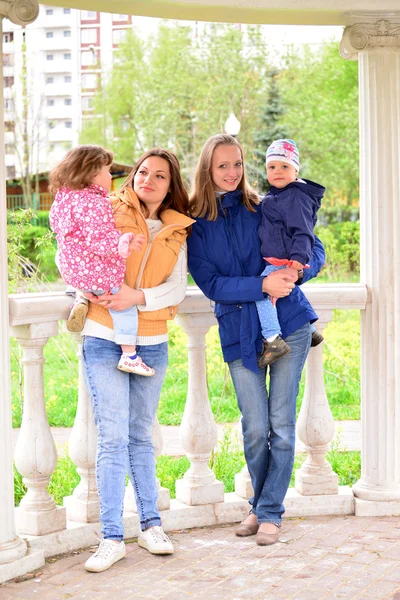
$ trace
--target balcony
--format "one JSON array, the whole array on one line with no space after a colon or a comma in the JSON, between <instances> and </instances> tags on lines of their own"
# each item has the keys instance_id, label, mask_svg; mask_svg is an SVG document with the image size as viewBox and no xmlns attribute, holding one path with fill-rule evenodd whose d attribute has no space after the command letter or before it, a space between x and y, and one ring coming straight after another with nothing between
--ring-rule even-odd
<instances>
[{"instance_id":1,"label":"balcony","mask_svg":"<svg viewBox=\"0 0 400 600\"><path fill-rule=\"evenodd\" d=\"M48 60L44 61L43 66L43 72L47 74L50 73L66 73L70 74L72 67L72 60L65 60L61 58L57 58L53 60Z\"/></svg>"},{"instance_id":2,"label":"balcony","mask_svg":"<svg viewBox=\"0 0 400 600\"><path fill-rule=\"evenodd\" d=\"M95 481L96 434L91 405L79 366L78 406L69 444L69 453L82 479L71 496L64 499L64 506L57 506L45 488L57 464L57 454L45 410L43 372L43 346L58 332L59 322L67 317L71 299L60 293L16 294L9 297L10 332L18 341L23 351L24 386L25 392L23 417L14 459L29 489L19 508L15 510L18 534L26 539L32 552L41 551L48 556L94 544L99 532L99 503ZM207 388L205 335L216 322L209 302L197 288L189 287L185 301L180 305L177 321L188 336L188 389L186 405L181 427L181 440L191 466L183 478L177 482L177 499L171 501L168 490L159 488L159 502L164 526L166 530L239 521L247 511L247 500L253 492L246 466L235 478L235 492L225 494L222 485L207 466L207 461L217 442L217 430L209 403ZM298 423L298 435L307 447L308 459L296 473L296 488L289 490L285 500L286 516L354 514L355 507L352 489L338 486L337 477L323 456L334 433L334 424L324 386L322 346L310 350L306 368L306 387ZM304 286L307 295L320 317L317 326L321 332L331 320L333 308L365 310L367 300L366 286L360 284L327 284ZM126 537L137 536L139 528L138 518L130 491L127 486L124 519ZM162 437L157 420L154 424L153 435L157 457L162 451ZM80 334L73 334L77 344L77 356L81 362Z\"/></svg>"},{"instance_id":3,"label":"balcony","mask_svg":"<svg viewBox=\"0 0 400 600\"><path fill-rule=\"evenodd\" d=\"M59 83L45 84L44 91L45 96L72 96L73 88L72 83L66 83L62 81Z\"/></svg>"},{"instance_id":4,"label":"balcony","mask_svg":"<svg viewBox=\"0 0 400 600\"><path fill-rule=\"evenodd\" d=\"M67 128L61 125L54 128L48 130L48 140L51 144L51 142L74 142L78 135L76 130L72 128ZM72 107L65 107L69 109Z\"/></svg>"},{"instance_id":5,"label":"balcony","mask_svg":"<svg viewBox=\"0 0 400 600\"><path fill-rule=\"evenodd\" d=\"M46 106L46 115L47 119L51 120L55 120L66 119L72 120L73 112L72 105L64 105L63 101L58 99L55 106ZM68 129L61 126L54 129L64 129L68 132ZM54 139L50 141L55 141Z\"/></svg>"}]
</instances>

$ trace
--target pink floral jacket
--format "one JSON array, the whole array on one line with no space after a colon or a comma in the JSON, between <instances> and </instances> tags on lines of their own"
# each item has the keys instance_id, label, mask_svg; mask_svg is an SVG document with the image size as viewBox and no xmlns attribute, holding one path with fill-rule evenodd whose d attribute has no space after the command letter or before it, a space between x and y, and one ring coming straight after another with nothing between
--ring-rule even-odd
<instances>
[{"instance_id":1,"label":"pink floral jacket","mask_svg":"<svg viewBox=\"0 0 400 600\"><path fill-rule=\"evenodd\" d=\"M66 188L60 188L57 192L50 211L50 226L56 235L59 253L59 268L64 281L78 289L93 290L110 290L123 282L125 271L125 260L118 254L118 245L121 234L116 228L111 206L106 190L100 186L93 184L81 190L73 190Z\"/></svg>"}]
</instances>

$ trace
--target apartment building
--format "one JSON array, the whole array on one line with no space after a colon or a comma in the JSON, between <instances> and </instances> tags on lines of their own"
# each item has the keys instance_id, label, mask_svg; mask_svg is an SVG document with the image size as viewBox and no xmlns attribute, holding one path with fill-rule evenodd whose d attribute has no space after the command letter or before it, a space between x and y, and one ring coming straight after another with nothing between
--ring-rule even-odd
<instances>
[{"instance_id":1,"label":"apartment building","mask_svg":"<svg viewBox=\"0 0 400 600\"><path fill-rule=\"evenodd\" d=\"M77 10L66 8L41 6L37 21L23 28L4 19L3 26L3 63L6 145L6 178L11 179L24 175L28 161L30 174L47 171L64 155L65 151L77 144L83 120L93 117L93 97L101 79L112 66L114 52L133 23L133 16Z\"/></svg>"}]
</instances>

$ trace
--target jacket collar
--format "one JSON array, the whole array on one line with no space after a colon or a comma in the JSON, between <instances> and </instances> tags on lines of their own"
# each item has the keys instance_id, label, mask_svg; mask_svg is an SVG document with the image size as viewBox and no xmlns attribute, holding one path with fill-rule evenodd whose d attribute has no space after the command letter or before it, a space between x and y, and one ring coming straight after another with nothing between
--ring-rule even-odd
<instances>
[{"instance_id":1,"label":"jacket collar","mask_svg":"<svg viewBox=\"0 0 400 600\"><path fill-rule=\"evenodd\" d=\"M160 213L160 219L165 227L175 226L175 229L185 228L195 223L195 220L173 209L166 209ZM126 188L123 190L118 192L114 192L113 196L128 206L140 211L140 202L135 192L130 188Z\"/></svg>"},{"instance_id":2,"label":"jacket collar","mask_svg":"<svg viewBox=\"0 0 400 600\"><path fill-rule=\"evenodd\" d=\"M236 189L235 191L229 192L222 196L218 202L218 209L219 213L223 213L224 209L226 209L234 207L238 207L242 200L243 195L241 189Z\"/></svg>"}]
</instances>

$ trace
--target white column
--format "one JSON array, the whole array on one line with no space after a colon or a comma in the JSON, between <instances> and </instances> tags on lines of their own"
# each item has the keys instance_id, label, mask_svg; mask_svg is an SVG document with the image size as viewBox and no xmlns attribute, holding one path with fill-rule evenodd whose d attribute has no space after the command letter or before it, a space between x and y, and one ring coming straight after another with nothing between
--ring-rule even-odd
<instances>
[{"instance_id":1,"label":"white column","mask_svg":"<svg viewBox=\"0 0 400 600\"><path fill-rule=\"evenodd\" d=\"M8 305L8 286L6 218L6 188L5 184L4 135L3 82L2 27L3 18L7 17L15 23L26 24L33 21L38 13L38 2L28 0L25 4L25 9L21 7L22 2L0 2L0 158L0 171L3 175L0 179L0 379L1 383L0 404L0 555L0 583L39 567L44 563L44 551L36 552L34 556L28 557L26 541L16 536L14 514L14 500L13 467L11 444L11 403L9 349Z\"/></svg>"},{"instance_id":2,"label":"white column","mask_svg":"<svg viewBox=\"0 0 400 600\"><path fill-rule=\"evenodd\" d=\"M182 445L186 452L191 464L183 479L176 481L176 498L190 505L200 505L224 501L224 488L222 482L217 481L213 472L208 465L210 454L218 442L218 433L209 402L207 387L206 352L205 336L211 326L215 324L215 319L212 313L187 313L177 315L177 320L188 336L188 394L180 431Z\"/></svg>"},{"instance_id":3,"label":"white column","mask_svg":"<svg viewBox=\"0 0 400 600\"><path fill-rule=\"evenodd\" d=\"M370 299L362 315L361 348L362 379L361 384L362 406L362 467L361 478L353 488L356 499L356 515L400 515L400 274L397 263L400 250L400 11L391 13L349 14L349 25L344 31L340 49L342 57L359 60L360 148L360 205L361 281L367 285Z\"/></svg>"},{"instance_id":4,"label":"white column","mask_svg":"<svg viewBox=\"0 0 400 600\"><path fill-rule=\"evenodd\" d=\"M68 445L69 454L72 461L77 466L77 471L81 479L71 496L64 498L64 505L67 511L67 516L69 520L82 523L98 522L100 515L100 506L97 488L95 468L96 468L97 433L95 426L91 401L84 381L82 359L82 346L80 334L72 334L78 345L77 353L79 366L78 389L78 402L76 415Z\"/></svg>"},{"instance_id":5,"label":"white column","mask_svg":"<svg viewBox=\"0 0 400 600\"><path fill-rule=\"evenodd\" d=\"M305 444L308 455L300 469L296 470L295 477L295 488L302 495L338 494L338 477L325 457L329 444L333 438L335 430L334 422L325 391L323 361L323 343L314 348L310 349L306 365L306 379L304 395L297 423L297 434L301 441ZM327 324L332 320L332 310L318 311L319 320L315 324L318 332L322 333Z\"/></svg>"},{"instance_id":6,"label":"white column","mask_svg":"<svg viewBox=\"0 0 400 600\"><path fill-rule=\"evenodd\" d=\"M162 432L157 416L156 416L153 424L152 439L154 447L155 461L160 456L162 451L163 445L163 441ZM158 493L158 509L161 511L170 509L170 490L162 486L158 478L156 478Z\"/></svg>"},{"instance_id":7,"label":"white column","mask_svg":"<svg viewBox=\"0 0 400 600\"><path fill-rule=\"evenodd\" d=\"M27 492L16 511L16 523L18 532L30 535L43 535L54 531L58 531L66 528L66 508L58 507L46 489L57 462L57 453L46 415L44 395L43 365L44 361L43 348L50 337L57 335L58 329L58 322L50 322L12 327L11 332L17 339L23 349L22 363L24 367L24 403L21 427L15 450L15 464L20 473L27 488Z\"/></svg>"}]
</instances>

